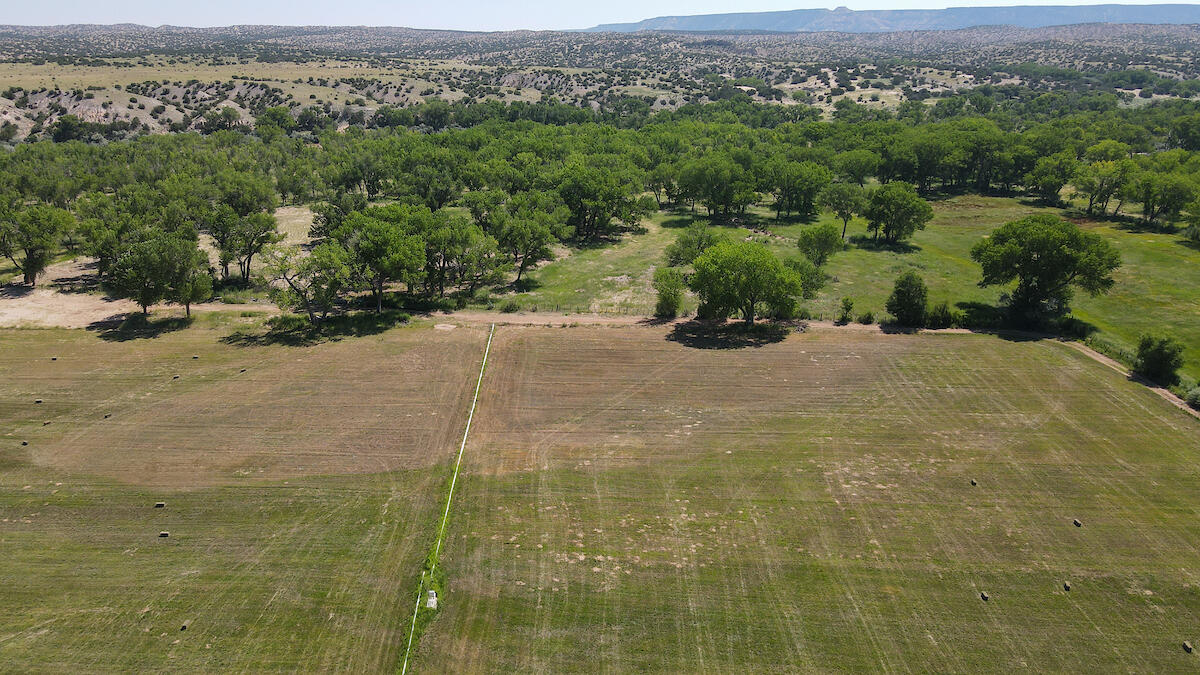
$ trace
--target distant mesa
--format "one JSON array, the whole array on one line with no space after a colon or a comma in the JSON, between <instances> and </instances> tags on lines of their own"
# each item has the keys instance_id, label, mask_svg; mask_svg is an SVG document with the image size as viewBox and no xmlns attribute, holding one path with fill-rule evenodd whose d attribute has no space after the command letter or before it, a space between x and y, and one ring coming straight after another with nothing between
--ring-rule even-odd
<instances>
[{"instance_id":1,"label":"distant mesa","mask_svg":"<svg viewBox=\"0 0 1200 675\"><path fill-rule=\"evenodd\" d=\"M705 32L728 31L816 32L821 31L861 33L963 29L980 26L1011 26L1029 28L1092 23L1151 24L1200 24L1200 5L1186 4L1124 5L1120 4L1056 6L960 7L924 10L852 10L844 6L833 9L804 9L781 11L657 17L633 23L602 24L586 30L593 32L679 31Z\"/></svg>"}]
</instances>

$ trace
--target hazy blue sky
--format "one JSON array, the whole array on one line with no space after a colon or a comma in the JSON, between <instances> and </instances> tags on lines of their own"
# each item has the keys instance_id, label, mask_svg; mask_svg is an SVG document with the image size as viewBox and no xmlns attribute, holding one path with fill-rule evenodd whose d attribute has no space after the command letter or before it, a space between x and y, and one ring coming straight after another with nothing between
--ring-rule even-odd
<instances>
[{"instance_id":1,"label":"hazy blue sky","mask_svg":"<svg viewBox=\"0 0 1200 675\"><path fill-rule=\"evenodd\" d=\"M235 24L407 26L411 27L479 30L583 28L602 23L635 21L656 16L832 7L842 3L828 4L802 0L607 0L588 2L577 0L529 0L514 2L479 0L386 1L382 0L186 0L3 0L0 24L42 25L76 23L137 23L149 25L216 26ZM1105 0L980 0L863 0L843 3L852 9L938 8L948 6L975 6L1057 4L1094 4ZM1123 0L1122 4L1150 4L1155 0Z\"/></svg>"}]
</instances>

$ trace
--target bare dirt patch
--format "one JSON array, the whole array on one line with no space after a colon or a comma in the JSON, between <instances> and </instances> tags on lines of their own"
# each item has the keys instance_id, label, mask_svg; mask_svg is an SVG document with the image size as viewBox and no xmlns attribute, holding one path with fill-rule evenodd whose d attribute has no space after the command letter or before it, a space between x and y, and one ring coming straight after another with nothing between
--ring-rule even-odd
<instances>
[{"instance_id":1,"label":"bare dirt patch","mask_svg":"<svg viewBox=\"0 0 1200 675\"><path fill-rule=\"evenodd\" d=\"M36 288L14 283L0 288L0 327L36 326L41 327L83 328L99 323L119 321L129 314L141 311L140 307L132 301L110 297L99 292L96 287L94 267L84 258L51 265L38 280ZM200 303L192 306L192 312L231 311L259 311L275 313L279 310L272 304L244 304ZM182 315L182 308L164 305L155 306L151 311L173 311Z\"/></svg>"}]
</instances>

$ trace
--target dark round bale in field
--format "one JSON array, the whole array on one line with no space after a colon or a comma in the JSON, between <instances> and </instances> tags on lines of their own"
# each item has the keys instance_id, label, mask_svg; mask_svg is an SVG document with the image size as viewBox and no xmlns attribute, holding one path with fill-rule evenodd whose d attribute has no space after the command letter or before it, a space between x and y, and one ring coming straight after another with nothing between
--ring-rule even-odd
<instances>
[{"instance_id":1,"label":"dark round bale in field","mask_svg":"<svg viewBox=\"0 0 1200 675\"><path fill-rule=\"evenodd\" d=\"M39 398L34 400L35 404L42 404L44 400Z\"/></svg>"},{"instance_id":2,"label":"dark round bale in field","mask_svg":"<svg viewBox=\"0 0 1200 675\"><path fill-rule=\"evenodd\" d=\"M1082 522L1077 519L1073 519L1073 524L1077 527L1082 527Z\"/></svg>"},{"instance_id":3,"label":"dark round bale in field","mask_svg":"<svg viewBox=\"0 0 1200 675\"><path fill-rule=\"evenodd\" d=\"M239 372L241 373L245 373L247 370L246 368L241 368Z\"/></svg>"},{"instance_id":4,"label":"dark round bale in field","mask_svg":"<svg viewBox=\"0 0 1200 675\"><path fill-rule=\"evenodd\" d=\"M165 538L169 537L169 532L167 531L160 531L159 535L157 535L161 538Z\"/></svg>"},{"instance_id":5,"label":"dark round bale in field","mask_svg":"<svg viewBox=\"0 0 1200 675\"><path fill-rule=\"evenodd\" d=\"M1070 582L1064 582L1063 585L1063 589L1068 592L1071 590L1071 586Z\"/></svg>"},{"instance_id":6,"label":"dark round bale in field","mask_svg":"<svg viewBox=\"0 0 1200 675\"><path fill-rule=\"evenodd\" d=\"M199 359L199 355L192 355L192 359L195 360Z\"/></svg>"},{"instance_id":7,"label":"dark round bale in field","mask_svg":"<svg viewBox=\"0 0 1200 675\"><path fill-rule=\"evenodd\" d=\"M985 592L980 592L980 596L983 601L987 602L990 598L989 594Z\"/></svg>"},{"instance_id":8,"label":"dark round bale in field","mask_svg":"<svg viewBox=\"0 0 1200 675\"><path fill-rule=\"evenodd\" d=\"M110 413L105 413L103 417L106 419L110 418L112 414Z\"/></svg>"},{"instance_id":9,"label":"dark round bale in field","mask_svg":"<svg viewBox=\"0 0 1200 675\"><path fill-rule=\"evenodd\" d=\"M165 502L157 502L154 504L154 508L165 508Z\"/></svg>"},{"instance_id":10,"label":"dark round bale in field","mask_svg":"<svg viewBox=\"0 0 1200 675\"><path fill-rule=\"evenodd\" d=\"M1189 641L1184 641L1182 646L1187 653L1191 653L1195 650L1192 645Z\"/></svg>"},{"instance_id":11,"label":"dark round bale in field","mask_svg":"<svg viewBox=\"0 0 1200 675\"><path fill-rule=\"evenodd\" d=\"M52 356L51 359L53 361L57 361L57 357L56 356Z\"/></svg>"},{"instance_id":12,"label":"dark round bale in field","mask_svg":"<svg viewBox=\"0 0 1200 675\"><path fill-rule=\"evenodd\" d=\"M177 374L175 375L174 375L172 379L175 380L179 379L181 377Z\"/></svg>"},{"instance_id":13,"label":"dark round bale in field","mask_svg":"<svg viewBox=\"0 0 1200 675\"><path fill-rule=\"evenodd\" d=\"M977 481L975 479L971 479L970 481L970 485L975 486L977 485Z\"/></svg>"},{"instance_id":14,"label":"dark round bale in field","mask_svg":"<svg viewBox=\"0 0 1200 675\"><path fill-rule=\"evenodd\" d=\"M28 446L28 441L23 440L21 443L22 446Z\"/></svg>"}]
</instances>

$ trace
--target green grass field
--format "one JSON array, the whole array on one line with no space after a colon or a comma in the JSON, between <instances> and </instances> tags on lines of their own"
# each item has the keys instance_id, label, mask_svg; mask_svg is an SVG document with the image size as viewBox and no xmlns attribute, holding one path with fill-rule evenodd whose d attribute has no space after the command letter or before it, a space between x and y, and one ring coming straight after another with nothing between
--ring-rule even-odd
<instances>
[{"instance_id":1,"label":"green grass field","mask_svg":"<svg viewBox=\"0 0 1200 675\"><path fill-rule=\"evenodd\" d=\"M446 334L423 324L364 338L304 347L226 345L221 337L255 328L238 323L179 331L144 340L113 341L86 330L5 330L0 333L0 582L0 664L14 672L245 671L390 671L399 661L407 636L403 623L438 509L445 463L451 456L485 332L465 327Z\"/></svg>"},{"instance_id":2,"label":"green grass field","mask_svg":"<svg viewBox=\"0 0 1200 675\"><path fill-rule=\"evenodd\" d=\"M930 288L930 302L995 304L1003 289L979 287L980 269L968 256L972 245L1003 223L1039 212L1067 213L1061 210L1028 205L1017 200L968 195L933 202L936 218L912 238L910 248L902 251L854 246L834 256L825 266L831 280L807 306L819 317L834 319L843 296L854 299L856 315L872 311L877 321L886 317L884 305L895 278L908 269L918 270ZM1118 283L1109 295L1093 298L1078 292L1073 303L1074 315L1098 328L1100 338L1120 350L1132 351L1141 332L1166 329L1186 344L1184 373L1200 381L1200 274L1200 249L1188 246L1180 235L1129 230L1112 223L1076 219L1085 228L1102 234L1121 252L1123 263L1116 276ZM531 292L514 296L525 307L537 306L540 311L594 311L650 314L655 296L650 284L654 266L663 264L662 252L692 218L689 214L659 214L651 219L645 235L628 235L612 247L579 251L540 268L533 275L542 286ZM732 238L754 237L786 256L799 255L793 241L800 230L811 225L775 221L771 212L760 208L753 213L758 233L742 227L719 226ZM848 239L867 236L865 220L855 219L848 228ZM826 212L817 222L839 222ZM694 310L693 299L684 308Z\"/></svg>"},{"instance_id":3,"label":"green grass field","mask_svg":"<svg viewBox=\"0 0 1200 675\"><path fill-rule=\"evenodd\" d=\"M667 671L1010 670L1187 671L1198 665L1180 643L1200 640L1196 447L1200 421L1065 344L965 334L890 335L848 327L766 337L747 346L712 339L684 325L564 328L498 327L449 523L442 608L416 646L415 672L639 670ZM435 327L428 322L301 346L271 343L259 319L214 313L191 327L151 337L81 330L0 330L0 587L0 663L17 672L395 670L404 654L416 582L434 534L487 334L485 326Z\"/></svg>"}]
</instances>

